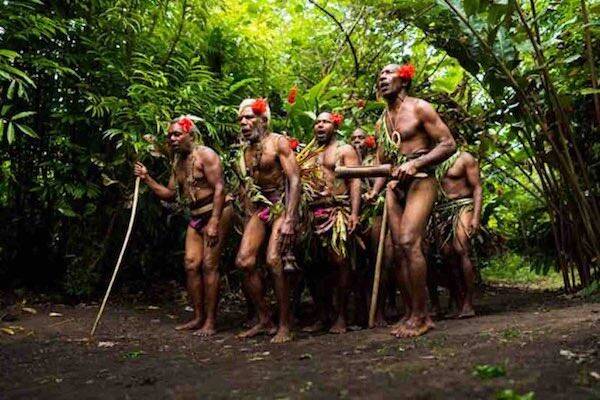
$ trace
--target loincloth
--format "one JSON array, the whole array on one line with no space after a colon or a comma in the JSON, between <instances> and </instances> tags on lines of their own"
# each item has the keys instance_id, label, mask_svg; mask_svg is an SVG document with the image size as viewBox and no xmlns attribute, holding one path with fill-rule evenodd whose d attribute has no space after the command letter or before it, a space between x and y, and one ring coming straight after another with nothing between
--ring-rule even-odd
<instances>
[{"instance_id":1,"label":"loincloth","mask_svg":"<svg viewBox=\"0 0 600 400\"><path fill-rule=\"evenodd\" d=\"M472 198L463 198L454 200L444 199L436 204L428 222L427 227L426 234L428 242L436 248L439 249L452 241L456 233L459 224L461 224L461 217L463 213L474 210L474 203Z\"/></svg>"},{"instance_id":2,"label":"loincloth","mask_svg":"<svg viewBox=\"0 0 600 400\"><path fill-rule=\"evenodd\" d=\"M208 199L209 203L204 202L204 205L199 205L202 203L191 203L189 211L190 216L189 219L188 226L194 228L198 233L202 233L202 231L212 216L212 212L214 208L212 197ZM224 210L231 202L233 197L227 196L224 203L223 208ZM192 208L193 205L196 208Z\"/></svg>"},{"instance_id":3,"label":"loincloth","mask_svg":"<svg viewBox=\"0 0 600 400\"><path fill-rule=\"evenodd\" d=\"M252 202L253 206L253 213L256 213L261 221L265 223L271 223L284 212L283 198L282 191L276 190L265 190L261 191L261 197L253 200Z\"/></svg>"},{"instance_id":4,"label":"loincloth","mask_svg":"<svg viewBox=\"0 0 600 400\"><path fill-rule=\"evenodd\" d=\"M312 229L322 246L331 248L337 254L344 257L348 256L348 221L351 214L351 208L347 196L337 196L333 197L322 198L312 201L309 205L312 225Z\"/></svg>"}]
</instances>

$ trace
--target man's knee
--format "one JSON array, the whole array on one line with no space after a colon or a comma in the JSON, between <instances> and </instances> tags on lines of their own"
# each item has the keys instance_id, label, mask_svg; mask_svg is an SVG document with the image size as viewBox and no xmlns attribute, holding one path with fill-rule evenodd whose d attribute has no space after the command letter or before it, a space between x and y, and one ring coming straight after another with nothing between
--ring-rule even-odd
<instances>
[{"instance_id":1,"label":"man's knee","mask_svg":"<svg viewBox=\"0 0 600 400\"><path fill-rule=\"evenodd\" d=\"M199 257L195 256L185 256L184 259L184 266L186 273L197 273L199 270L201 264L201 260Z\"/></svg>"},{"instance_id":2,"label":"man's knee","mask_svg":"<svg viewBox=\"0 0 600 400\"><path fill-rule=\"evenodd\" d=\"M395 246L398 249L408 255L416 253L422 253L422 240L421 236L413 233L405 233L401 234Z\"/></svg>"},{"instance_id":3,"label":"man's knee","mask_svg":"<svg viewBox=\"0 0 600 400\"><path fill-rule=\"evenodd\" d=\"M281 257L278 255L268 255L266 259L266 265L269 270L275 275L279 275L283 273L283 269Z\"/></svg>"},{"instance_id":4,"label":"man's knee","mask_svg":"<svg viewBox=\"0 0 600 400\"><path fill-rule=\"evenodd\" d=\"M218 262L217 257L211 256L209 256L205 258L202 268L204 273L213 273L218 271Z\"/></svg>"},{"instance_id":5,"label":"man's knee","mask_svg":"<svg viewBox=\"0 0 600 400\"><path fill-rule=\"evenodd\" d=\"M237 268L243 271L250 271L254 269L256 265L257 261L256 255L247 253L239 253L236 258L235 264Z\"/></svg>"}]
</instances>

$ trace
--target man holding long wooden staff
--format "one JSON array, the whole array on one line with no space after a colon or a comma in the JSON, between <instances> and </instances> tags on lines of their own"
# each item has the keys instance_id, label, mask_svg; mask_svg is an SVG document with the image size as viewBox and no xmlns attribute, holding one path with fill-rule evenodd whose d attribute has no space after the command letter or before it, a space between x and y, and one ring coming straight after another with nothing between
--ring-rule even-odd
<instances>
[{"instance_id":1,"label":"man holding long wooden staff","mask_svg":"<svg viewBox=\"0 0 600 400\"><path fill-rule=\"evenodd\" d=\"M414 66L407 64L403 65L391 64L384 67L380 73L378 81L378 94L388 103L379 122L378 147L377 156L380 164L391 163L395 166L392 175L393 181L387 186L386 201L390 229L396 260L396 274L399 280L406 308L405 316L393 327L391 334L397 337L412 337L422 335L434 327L427 308L426 260L422 250L422 243L427 220L432 210L437 194L437 183L433 175L436 166L451 156L456 151L456 144L448 128L430 104L423 100L407 96L414 73ZM366 200L376 196L385 184L385 178L379 178L374 187L366 196ZM424 178L417 178L418 172L425 172L429 175Z\"/></svg>"},{"instance_id":2,"label":"man holding long wooden staff","mask_svg":"<svg viewBox=\"0 0 600 400\"><path fill-rule=\"evenodd\" d=\"M168 129L168 141L175 154L172 174L167 186L158 183L149 174L145 166L139 162L134 167L134 174L141 178L161 200L168 201L182 200L189 210L191 217L186 231L184 264L185 268L188 294L193 305L194 315L192 320L175 328L179 330L196 330L193 335L210 336L216 332L215 325L219 286L219 262L222 244L230 223L233 211L232 207L225 204L225 199L222 164L219 157L211 148L196 143L199 131L190 117L181 117L172 121Z\"/></svg>"}]
</instances>

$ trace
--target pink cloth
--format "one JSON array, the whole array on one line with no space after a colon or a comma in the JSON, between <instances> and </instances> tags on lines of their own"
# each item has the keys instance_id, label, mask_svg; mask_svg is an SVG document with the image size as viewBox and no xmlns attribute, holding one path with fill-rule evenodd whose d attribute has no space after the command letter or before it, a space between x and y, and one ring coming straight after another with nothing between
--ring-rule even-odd
<instances>
[{"instance_id":1,"label":"pink cloth","mask_svg":"<svg viewBox=\"0 0 600 400\"><path fill-rule=\"evenodd\" d=\"M265 223L269 221L270 215L270 208L267 206L266 206L258 210L258 216L261 221L265 222Z\"/></svg>"},{"instance_id":2,"label":"pink cloth","mask_svg":"<svg viewBox=\"0 0 600 400\"><path fill-rule=\"evenodd\" d=\"M313 210L313 214L315 218L329 218L331 210L330 208L315 208L317 209Z\"/></svg>"}]
</instances>

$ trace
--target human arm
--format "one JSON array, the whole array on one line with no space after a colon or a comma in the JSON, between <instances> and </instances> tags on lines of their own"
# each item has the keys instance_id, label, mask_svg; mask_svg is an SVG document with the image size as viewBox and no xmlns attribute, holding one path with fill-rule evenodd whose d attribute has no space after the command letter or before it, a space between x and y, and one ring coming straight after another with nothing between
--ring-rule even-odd
<instances>
[{"instance_id":1,"label":"human arm","mask_svg":"<svg viewBox=\"0 0 600 400\"><path fill-rule=\"evenodd\" d=\"M282 249L289 249L293 244L295 237L295 226L297 222L297 217L300 198L300 170L294 153L291 148L287 139L283 137L279 137L277 144L277 151L281 166L287 178L288 188L286 206L286 210L284 220L281 226L281 245Z\"/></svg>"},{"instance_id":2,"label":"human arm","mask_svg":"<svg viewBox=\"0 0 600 400\"><path fill-rule=\"evenodd\" d=\"M469 160L466 166L466 174L468 182L473 189L473 198L474 206L473 215L469 227L470 233L476 232L480 226L482 206L482 202L483 200L479 166L477 160L473 157L469 155Z\"/></svg>"},{"instance_id":3,"label":"human arm","mask_svg":"<svg viewBox=\"0 0 600 400\"><path fill-rule=\"evenodd\" d=\"M456 143L449 129L432 106L427 101L419 100L416 108L416 112L427 135L430 141L436 144L429 152L415 159L406 162L399 167L395 174L401 180L407 179L413 177L416 173L425 168L439 164L451 156L456 150Z\"/></svg>"},{"instance_id":4,"label":"human arm","mask_svg":"<svg viewBox=\"0 0 600 400\"><path fill-rule=\"evenodd\" d=\"M379 177L375 179L372 188L368 192L363 195L363 197L366 202L370 202L374 200L385 186L387 178L385 177ZM381 165L380 153L381 149L377 149L374 165Z\"/></svg>"},{"instance_id":5,"label":"human arm","mask_svg":"<svg viewBox=\"0 0 600 400\"><path fill-rule=\"evenodd\" d=\"M156 181L150 176L146 167L142 163L138 161L134 167L134 174L147 184L157 197L162 200L171 202L175 200L176 194L175 183L175 179L173 175L171 177L167 186L162 185Z\"/></svg>"},{"instance_id":6,"label":"human arm","mask_svg":"<svg viewBox=\"0 0 600 400\"><path fill-rule=\"evenodd\" d=\"M213 188L213 205L212 214L206 226L207 243L211 248L218 242L219 230L219 225L225 201L224 185L223 178L223 170L219 156L212 150L208 148L203 148L198 150L204 169L205 176L208 182Z\"/></svg>"},{"instance_id":7,"label":"human arm","mask_svg":"<svg viewBox=\"0 0 600 400\"><path fill-rule=\"evenodd\" d=\"M349 222L349 232L353 232L357 226L359 221L359 216L361 196L361 185L360 178L350 179L350 189L351 211ZM341 153L343 165L349 167L356 166L360 166L359 158L358 155L353 147L349 145L345 145Z\"/></svg>"}]
</instances>

